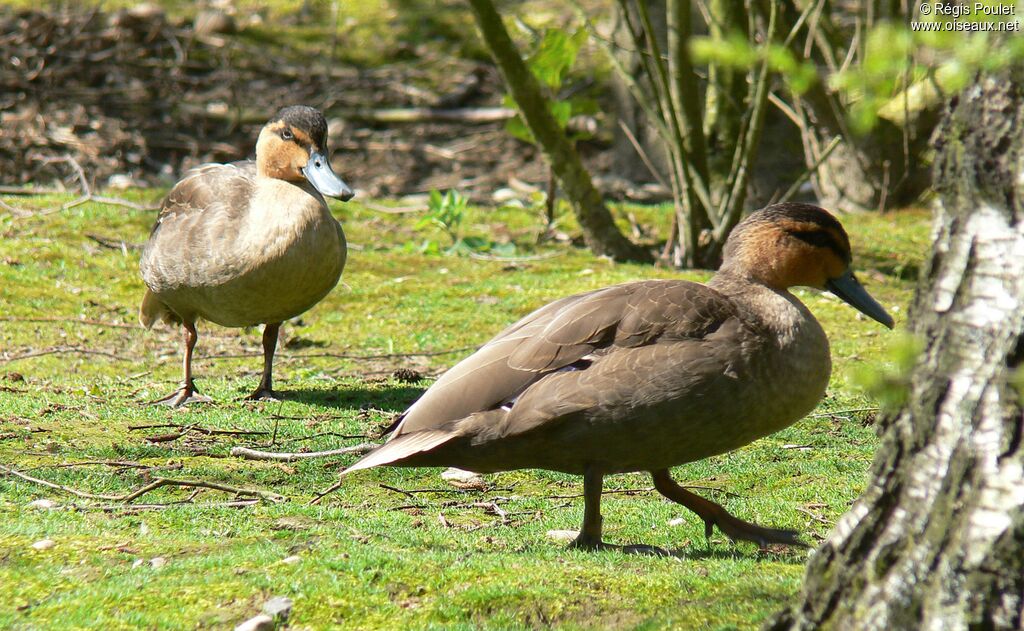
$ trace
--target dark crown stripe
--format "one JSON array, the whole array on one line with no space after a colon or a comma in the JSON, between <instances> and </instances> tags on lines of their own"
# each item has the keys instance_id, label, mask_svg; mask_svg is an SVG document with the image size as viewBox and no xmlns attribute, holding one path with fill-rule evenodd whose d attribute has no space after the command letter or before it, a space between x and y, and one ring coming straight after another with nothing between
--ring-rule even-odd
<instances>
[{"instance_id":1,"label":"dark crown stripe","mask_svg":"<svg viewBox=\"0 0 1024 631\"><path fill-rule=\"evenodd\" d=\"M832 234L825 230L786 230L787 234L813 246L827 248L831 250L843 261L849 263L851 258L850 254L845 248L840 245Z\"/></svg>"}]
</instances>

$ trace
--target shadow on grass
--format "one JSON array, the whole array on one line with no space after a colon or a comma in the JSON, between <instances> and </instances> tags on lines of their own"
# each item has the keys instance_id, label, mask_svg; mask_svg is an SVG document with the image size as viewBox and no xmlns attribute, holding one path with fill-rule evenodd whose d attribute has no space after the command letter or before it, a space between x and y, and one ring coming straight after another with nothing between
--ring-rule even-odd
<instances>
[{"instance_id":1,"label":"shadow on grass","mask_svg":"<svg viewBox=\"0 0 1024 631\"><path fill-rule=\"evenodd\" d=\"M307 405L339 409L375 409L387 412L403 412L426 391L426 387L401 385L376 388L359 386L328 389L289 389L279 390L278 394L286 401L300 402Z\"/></svg>"}]
</instances>

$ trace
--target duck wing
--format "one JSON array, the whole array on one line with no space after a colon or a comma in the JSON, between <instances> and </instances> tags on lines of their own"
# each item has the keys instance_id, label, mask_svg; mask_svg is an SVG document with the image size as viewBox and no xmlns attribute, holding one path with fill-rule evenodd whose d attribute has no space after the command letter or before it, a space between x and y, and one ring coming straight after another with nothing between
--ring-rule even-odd
<instances>
[{"instance_id":1,"label":"duck wing","mask_svg":"<svg viewBox=\"0 0 1024 631\"><path fill-rule=\"evenodd\" d=\"M658 280L626 283L561 299L536 310L500 333L477 351L444 374L420 399L403 414L391 438L415 432L440 430L453 421L506 405L548 376L571 368L586 370L592 356L604 355L619 349L647 346L659 341L701 339L717 330L727 321L737 316L733 301L711 288L690 281Z\"/></svg>"},{"instance_id":2,"label":"duck wing","mask_svg":"<svg viewBox=\"0 0 1024 631\"><path fill-rule=\"evenodd\" d=\"M157 293L191 283L202 282L221 261L211 254L227 251L227 246L237 238L239 221L248 208L256 180L256 165L251 160L226 164L206 164L191 170L169 193L164 201L143 252L140 266L145 284Z\"/></svg>"}]
</instances>

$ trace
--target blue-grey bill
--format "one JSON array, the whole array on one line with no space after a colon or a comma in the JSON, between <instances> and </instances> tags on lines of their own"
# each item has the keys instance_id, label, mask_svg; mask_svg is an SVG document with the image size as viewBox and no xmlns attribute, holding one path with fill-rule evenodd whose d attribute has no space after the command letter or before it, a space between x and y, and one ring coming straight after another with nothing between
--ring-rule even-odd
<instances>
[{"instance_id":1,"label":"blue-grey bill","mask_svg":"<svg viewBox=\"0 0 1024 631\"><path fill-rule=\"evenodd\" d=\"M886 311L864 288L852 273L852 272L848 271L838 278L829 280L826 284L827 289L844 301L871 318L891 329L894 325L894 320Z\"/></svg>"},{"instance_id":2,"label":"blue-grey bill","mask_svg":"<svg viewBox=\"0 0 1024 631\"><path fill-rule=\"evenodd\" d=\"M345 202L353 197L354 193L333 170L326 155L320 152L312 152L309 161L303 169L303 173L309 182L322 194L326 196L338 198Z\"/></svg>"}]
</instances>

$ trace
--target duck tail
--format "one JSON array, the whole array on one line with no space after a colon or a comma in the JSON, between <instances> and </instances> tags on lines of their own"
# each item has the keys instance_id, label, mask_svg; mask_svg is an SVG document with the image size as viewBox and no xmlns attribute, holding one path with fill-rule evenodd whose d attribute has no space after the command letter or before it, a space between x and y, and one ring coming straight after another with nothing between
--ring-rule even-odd
<instances>
[{"instance_id":1,"label":"duck tail","mask_svg":"<svg viewBox=\"0 0 1024 631\"><path fill-rule=\"evenodd\" d=\"M393 463L419 453L428 451L456 437L452 432L441 430L424 430L402 435L394 438L368 454L342 472L341 475L346 475L355 471Z\"/></svg>"},{"instance_id":2,"label":"duck tail","mask_svg":"<svg viewBox=\"0 0 1024 631\"><path fill-rule=\"evenodd\" d=\"M162 321L168 324L180 323L180 319L161 301L147 288L139 309L139 321L142 326L148 329L152 327L157 321Z\"/></svg>"}]
</instances>

